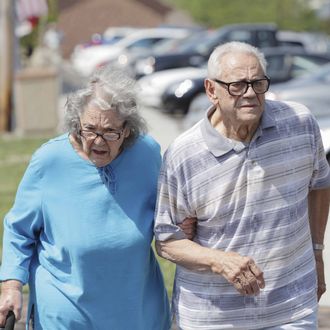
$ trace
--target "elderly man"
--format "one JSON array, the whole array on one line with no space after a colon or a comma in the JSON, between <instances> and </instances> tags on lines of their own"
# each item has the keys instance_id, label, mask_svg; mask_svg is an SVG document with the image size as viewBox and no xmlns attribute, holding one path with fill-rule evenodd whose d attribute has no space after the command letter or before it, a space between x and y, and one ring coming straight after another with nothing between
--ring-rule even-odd
<instances>
[{"instance_id":1,"label":"elderly man","mask_svg":"<svg viewBox=\"0 0 330 330\"><path fill-rule=\"evenodd\" d=\"M220 46L213 51L208 63L208 77L205 81L206 92L213 105L200 122L176 139L166 152L160 177L155 229L158 253L163 257L177 264L173 298L173 309L179 329L317 329L317 313L318 301L325 290L322 254L324 234L328 215L330 190L330 171L325 156L319 129L315 119L304 105L264 100L271 80L266 76L266 62L262 53L252 46L238 42L231 42ZM197 232L194 241L189 241L178 226L185 217L197 217Z\"/></svg>"}]
</instances>

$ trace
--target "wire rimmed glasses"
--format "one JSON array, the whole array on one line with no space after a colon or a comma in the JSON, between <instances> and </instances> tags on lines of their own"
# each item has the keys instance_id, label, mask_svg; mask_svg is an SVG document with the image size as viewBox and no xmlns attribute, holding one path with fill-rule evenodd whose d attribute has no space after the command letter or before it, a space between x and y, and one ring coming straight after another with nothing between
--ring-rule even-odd
<instances>
[{"instance_id":1,"label":"wire rimmed glasses","mask_svg":"<svg viewBox=\"0 0 330 330\"><path fill-rule=\"evenodd\" d=\"M266 76L264 76L264 78L247 81L242 80L242 81L229 82L225 82L218 79L213 79L214 81L218 83L226 86L227 88L228 93L233 96L241 96L245 94L250 86L252 87L253 91L257 94L263 94L267 92L269 88L270 84L270 78Z\"/></svg>"},{"instance_id":2,"label":"wire rimmed glasses","mask_svg":"<svg viewBox=\"0 0 330 330\"><path fill-rule=\"evenodd\" d=\"M112 131L101 133L93 132L95 131L81 129L79 132L79 135L84 138L90 140L94 140L98 137L100 137L105 141L118 141L121 137L122 133L123 134L125 127L124 127L119 131Z\"/></svg>"}]
</instances>

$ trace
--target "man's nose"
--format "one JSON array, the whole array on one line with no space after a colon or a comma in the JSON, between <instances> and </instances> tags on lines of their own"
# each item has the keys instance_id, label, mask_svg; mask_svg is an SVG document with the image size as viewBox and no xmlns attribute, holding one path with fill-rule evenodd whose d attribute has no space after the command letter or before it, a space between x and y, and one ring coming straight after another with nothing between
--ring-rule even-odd
<instances>
[{"instance_id":1,"label":"man's nose","mask_svg":"<svg viewBox=\"0 0 330 330\"><path fill-rule=\"evenodd\" d=\"M247 90L246 91L243 95L251 95L255 96L256 94L253 88L251 83L250 82L247 86Z\"/></svg>"}]
</instances>

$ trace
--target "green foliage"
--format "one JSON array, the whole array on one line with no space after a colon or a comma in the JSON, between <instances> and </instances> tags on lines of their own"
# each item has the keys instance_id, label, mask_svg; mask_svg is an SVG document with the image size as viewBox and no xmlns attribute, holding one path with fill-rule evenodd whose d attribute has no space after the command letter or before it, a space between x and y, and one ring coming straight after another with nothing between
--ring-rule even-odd
<instances>
[{"instance_id":1,"label":"green foliage","mask_svg":"<svg viewBox=\"0 0 330 330\"><path fill-rule=\"evenodd\" d=\"M57 22L58 17L59 13L58 6L58 0L48 0L48 15L47 22Z\"/></svg>"},{"instance_id":2,"label":"green foliage","mask_svg":"<svg viewBox=\"0 0 330 330\"><path fill-rule=\"evenodd\" d=\"M172 5L185 10L193 17L195 21L207 27L213 28L217 28L227 24L240 23L244 23L271 22L276 23L279 29L289 29L299 31L305 30L308 31L328 31L326 22L319 21L314 12L309 6L309 0L230 0L166 0Z\"/></svg>"},{"instance_id":3,"label":"green foliage","mask_svg":"<svg viewBox=\"0 0 330 330\"><path fill-rule=\"evenodd\" d=\"M2 239L3 228L2 221L5 215L9 210L13 203L18 185L25 170L32 153L40 145L48 139L46 138L31 138L27 139L17 138L6 138L2 137L0 140L0 213L1 222L0 229L0 236ZM0 249L2 249L2 242L0 242Z\"/></svg>"}]
</instances>

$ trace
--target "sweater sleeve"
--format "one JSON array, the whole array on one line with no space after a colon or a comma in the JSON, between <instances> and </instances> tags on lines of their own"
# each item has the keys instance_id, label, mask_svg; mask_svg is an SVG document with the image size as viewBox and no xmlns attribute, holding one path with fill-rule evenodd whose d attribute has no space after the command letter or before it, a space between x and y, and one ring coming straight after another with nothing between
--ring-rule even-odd
<instances>
[{"instance_id":1,"label":"sweater sleeve","mask_svg":"<svg viewBox=\"0 0 330 330\"><path fill-rule=\"evenodd\" d=\"M38 237L42 227L42 211L41 206L42 202L40 184L41 186L41 178L38 161L38 157L34 155L19 185L13 207L11 209L4 218L4 226L2 260L0 275L0 281L15 279L20 281L24 284L28 282L29 276L29 268L31 259L35 251Z\"/></svg>"}]
</instances>

